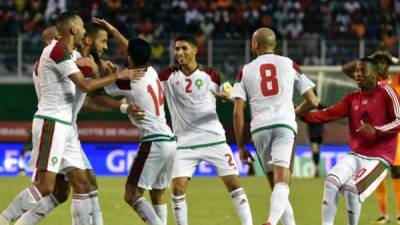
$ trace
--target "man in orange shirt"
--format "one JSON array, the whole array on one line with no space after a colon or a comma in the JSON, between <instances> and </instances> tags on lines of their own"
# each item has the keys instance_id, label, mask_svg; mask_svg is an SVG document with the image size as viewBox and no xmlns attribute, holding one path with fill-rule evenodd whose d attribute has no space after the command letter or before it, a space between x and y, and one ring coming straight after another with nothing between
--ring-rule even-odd
<instances>
[{"instance_id":1,"label":"man in orange shirt","mask_svg":"<svg viewBox=\"0 0 400 225\"><path fill-rule=\"evenodd\" d=\"M378 51L368 57L377 59L378 65L378 78L379 83L387 83L397 91L397 93L400 93L400 74L389 74L388 71L390 65L399 65L399 59L392 56L389 52L383 51ZM395 160L391 169L391 174L393 182L393 186L395 195L396 209L396 223L400 225L400 139L398 141ZM375 224L386 224L390 223L388 211L388 202L387 183L385 180L376 188L376 197L381 216L377 219L372 222ZM342 68L342 72L351 78L353 78L353 71L355 67L356 60L345 64Z\"/></svg>"}]
</instances>

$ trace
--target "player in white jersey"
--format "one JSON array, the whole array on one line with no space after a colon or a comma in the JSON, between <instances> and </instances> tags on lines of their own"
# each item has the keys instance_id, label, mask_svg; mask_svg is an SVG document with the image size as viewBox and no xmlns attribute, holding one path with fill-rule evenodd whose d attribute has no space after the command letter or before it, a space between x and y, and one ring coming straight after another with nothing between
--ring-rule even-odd
<instances>
[{"instance_id":1,"label":"player in white jersey","mask_svg":"<svg viewBox=\"0 0 400 225\"><path fill-rule=\"evenodd\" d=\"M318 106L318 100L313 91L314 84L302 73L300 68L290 59L286 57L275 55L274 51L276 44L275 35L273 31L267 28L261 28L254 32L252 39L252 51L258 56L253 61L245 65L239 73L231 95L235 99L234 114L234 123L235 135L242 162L248 162L251 158L250 152L245 149L243 141L244 113L245 101L249 103L252 117L251 124L251 130L253 142L272 189L270 201L270 213L265 225L276 225L281 217L284 225L295 225L292 208L288 200L289 192L289 183L291 172L292 161L294 157L294 142L297 131L296 116L292 100L294 86L306 100L295 110L300 113Z\"/></svg>"},{"instance_id":2,"label":"player in white jersey","mask_svg":"<svg viewBox=\"0 0 400 225\"><path fill-rule=\"evenodd\" d=\"M125 196L125 200L138 214L145 223L153 225L167 225L166 204L163 197L165 189L169 187L171 178L176 149L176 140L169 127L166 122L164 108L164 96L162 87L157 73L153 68L147 64L151 54L151 47L147 42L141 39L134 39L129 41L128 54L129 52L129 68L147 68L144 77L138 81L118 81L113 84L106 87L105 89L108 94L115 96L124 96L130 105L137 105L144 110L144 119L139 121L129 116L130 121L139 128L140 136L140 147L130 169L126 184ZM152 199L153 207L147 202L143 196L144 190L153 190ZM159 212L161 207L163 208L162 213Z\"/></svg>"},{"instance_id":3,"label":"player in white jersey","mask_svg":"<svg viewBox=\"0 0 400 225\"><path fill-rule=\"evenodd\" d=\"M249 204L244 189L240 187L238 173L238 169L231 150L226 142L225 132L219 120L216 110L216 98L214 94L227 84L222 75L214 69L198 65L196 58L197 48L197 44L193 36L189 35L180 35L175 40L175 57L180 66L174 66L159 74L159 77L163 84L166 98L171 115L173 130L178 138L178 148L174 168L172 186L172 201L176 224L183 225L188 224L186 199L185 195L188 183L190 179L195 171L196 167L202 160L210 162L215 167L231 195L233 203L239 216L241 224L252 225L252 219Z\"/></svg>"},{"instance_id":4,"label":"player in white jersey","mask_svg":"<svg viewBox=\"0 0 400 225\"><path fill-rule=\"evenodd\" d=\"M21 200L28 203L30 196L38 201L17 220L16 224L35 224L53 205L57 204L57 200L50 195L53 191L57 173L61 171L68 162L78 168L67 173L68 178L74 190L73 204L73 215L77 220L77 224L90 224L90 205L88 180L84 171L84 164L80 152L72 152L67 155L66 144L71 143L76 136L75 131L72 126L73 108L72 104L75 96L75 85L85 91L92 91L111 83L117 79L130 79L141 76L142 72L127 70L116 73L106 77L88 81L84 79L82 74L71 57L72 50L82 45L82 39L85 32L82 19L75 14L66 12L59 16L56 26L60 36L58 41L54 41L43 50L39 63L38 70L40 78L40 97L38 107L32 127L33 139L33 151L32 155L37 173L35 181L32 186L19 194L29 196ZM39 218L36 222L31 222L32 215ZM2 221L6 225L9 221Z\"/></svg>"}]
</instances>

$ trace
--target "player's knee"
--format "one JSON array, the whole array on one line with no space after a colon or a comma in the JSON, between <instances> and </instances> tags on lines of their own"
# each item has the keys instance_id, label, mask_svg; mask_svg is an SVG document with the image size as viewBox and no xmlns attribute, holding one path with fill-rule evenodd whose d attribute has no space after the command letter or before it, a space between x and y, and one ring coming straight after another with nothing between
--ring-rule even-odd
<instances>
[{"instance_id":1,"label":"player's knee","mask_svg":"<svg viewBox=\"0 0 400 225\"><path fill-rule=\"evenodd\" d=\"M42 196L46 196L50 194L54 191L54 185L47 185L44 183L38 183L34 185L36 186L36 187L42 195Z\"/></svg>"},{"instance_id":2,"label":"player's knee","mask_svg":"<svg viewBox=\"0 0 400 225\"><path fill-rule=\"evenodd\" d=\"M75 194L76 193L81 194L85 193L89 193L90 191L90 185L88 180L84 177L78 177L80 178L76 178L72 183L73 189Z\"/></svg>"},{"instance_id":3,"label":"player's knee","mask_svg":"<svg viewBox=\"0 0 400 225\"><path fill-rule=\"evenodd\" d=\"M395 179L400 179L400 167L398 166L393 166L391 170L392 178Z\"/></svg>"},{"instance_id":4,"label":"player's knee","mask_svg":"<svg viewBox=\"0 0 400 225\"><path fill-rule=\"evenodd\" d=\"M184 195L186 191L186 185L187 185L186 181L185 181L178 179L174 179L172 183L172 192L174 196L177 196Z\"/></svg>"},{"instance_id":5,"label":"player's knee","mask_svg":"<svg viewBox=\"0 0 400 225\"><path fill-rule=\"evenodd\" d=\"M239 177L240 176L232 174L230 175L222 176L221 178L223 181L225 185L229 192L231 192L239 188L240 188L240 184Z\"/></svg>"},{"instance_id":6,"label":"player's knee","mask_svg":"<svg viewBox=\"0 0 400 225\"><path fill-rule=\"evenodd\" d=\"M86 170L86 174L89 181L90 189L90 191L97 190L98 188L97 180L96 179L95 175L92 170Z\"/></svg>"},{"instance_id":7,"label":"player's knee","mask_svg":"<svg viewBox=\"0 0 400 225\"><path fill-rule=\"evenodd\" d=\"M331 175L328 175L325 180L325 188L327 188L332 189L338 191L340 189L341 183L339 179L335 176Z\"/></svg>"}]
</instances>

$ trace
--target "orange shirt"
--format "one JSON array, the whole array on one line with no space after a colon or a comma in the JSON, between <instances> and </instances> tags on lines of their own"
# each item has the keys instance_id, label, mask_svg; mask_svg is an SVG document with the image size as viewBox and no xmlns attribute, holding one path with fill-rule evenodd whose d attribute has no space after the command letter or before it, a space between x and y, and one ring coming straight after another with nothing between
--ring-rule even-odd
<instances>
[{"instance_id":1,"label":"orange shirt","mask_svg":"<svg viewBox=\"0 0 400 225\"><path fill-rule=\"evenodd\" d=\"M381 83L386 83L390 85L390 86L396 90L397 94L399 94L400 92L400 74L391 74L393 75L389 75L387 79L378 81Z\"/></svg>"}]
</instances>

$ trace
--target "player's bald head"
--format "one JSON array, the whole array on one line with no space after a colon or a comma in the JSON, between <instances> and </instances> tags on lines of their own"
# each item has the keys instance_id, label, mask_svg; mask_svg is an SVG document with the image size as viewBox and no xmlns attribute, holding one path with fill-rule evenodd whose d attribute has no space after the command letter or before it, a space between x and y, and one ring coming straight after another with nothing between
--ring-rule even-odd
<instances>
[{"instance_id":1,"label":"player's bald head","mask_svg":"<svg viewBox=\"0 0 400 225\"><path fill-rule=\"evenodd\" d=\"M46 28L45 29L42 33L41 39L43 44L46 45L50 44L51 40L57 38L58 34L56 27L57 26L50 26Z\"/></svg>"},{"instance_id":2,"label":"player's bald head","mask_svg":"<svg viewBox=\"0 0 400 225\"><path fill-rule=\"evenodd\" d=\"M61 14L60 14L58 18L57 17L56 25L57 31L61 34L69 31L69 29L77 25L82 25L83 27L83 22L81 18L75 13L71 12L65 12Z\"/></svg>"},{"instance_id":3,"label":"player's bald head","mask_svg":"<svg viewBox=\"0 0 400 225\"><path fill-rule=\"evenodd\" d=\"M253 34L253 41L257 43L259 49L260 48L261 48L265 50L274 50L274 49L276 45L276 37L274 31L268 28L263 27L256 30Z\"/></svg>"}]
</instances>

